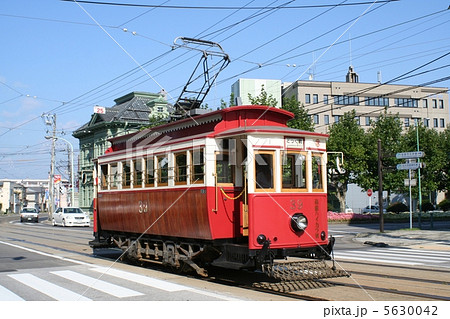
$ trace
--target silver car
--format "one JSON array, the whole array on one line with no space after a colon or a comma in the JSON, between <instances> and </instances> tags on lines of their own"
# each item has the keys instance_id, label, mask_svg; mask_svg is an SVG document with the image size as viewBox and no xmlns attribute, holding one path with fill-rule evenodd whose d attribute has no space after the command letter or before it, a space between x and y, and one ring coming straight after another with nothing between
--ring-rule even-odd
<instances>
[{"instance_id":1,"label":"silver car","mask_svg":"<svg viewBox=\"0 0 450 319\"><path fill-rule=\"evenodd\" d=\"M29 221L38 222L38 213L37 209L33 208L25 208L21 211L20 216L20 222Z\"/></svg>"},{"instance_id":2,"label":"silver car","mask_svg":"<svg viewBox=\"0 0 450 319\"><path fill-rule=\"evenodd\" d=\"M58 225L63 226L86 226L86 227L90 226L90 219L89 215L85 214L80 208L76 207L67 207L63 208L58 208L52 215L52 223L54 227Z\"/></svg>"}]
</instances>

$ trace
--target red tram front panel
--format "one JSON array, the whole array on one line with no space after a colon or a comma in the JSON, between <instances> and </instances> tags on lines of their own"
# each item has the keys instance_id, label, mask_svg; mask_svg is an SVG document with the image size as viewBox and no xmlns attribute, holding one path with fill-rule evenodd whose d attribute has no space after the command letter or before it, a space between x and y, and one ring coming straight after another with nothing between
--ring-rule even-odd
<instances>
[{"instance_id":1,"label":"red tram front panel","mask_svg":"<svg viewBox=\"0 0 450 319\"><path fill-rule=\"evenodd\" d=\"M327 209L327 198L325 193L307 193L303 194L281 193L259 193L255 194L249 194L249 249L261 249L262 245L257 242L258 235L264 235L271 243L269 248L306 248L321 245L326 245L328 242L328 229L326 209ZM302 214L308 219L308 225L305 231L297 231L291 227L291 219L294 214Z\"/></svg>"}]
</instances>

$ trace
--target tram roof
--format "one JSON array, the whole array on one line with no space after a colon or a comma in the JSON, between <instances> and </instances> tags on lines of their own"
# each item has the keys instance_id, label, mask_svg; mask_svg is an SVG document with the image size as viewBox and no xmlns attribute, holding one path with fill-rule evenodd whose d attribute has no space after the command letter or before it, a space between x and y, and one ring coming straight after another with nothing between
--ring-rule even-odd
<instances>
[{"instance_id":1,"label":"tram roof","mask_svg":"<svg viewBox=\"0 0 450 319\"><path fill-rule=\"evenodd\" d=\"M215 111L154 127L137 132L109 139L112 144L114 150L122 149L121 144L135 143L139 143L147 139L153 143L159 139L158 136L167 136L173 139L192 137L200 135L214 137L224 137L247 133L274 133L298 135L307 135L319 137L328 137L328 135L324 134L294 129L287 126L286 122L294 117L293 113L285 110L274 107L257 105L250 105L246 106L236 106Z\"/></svg>"}]
</instances>

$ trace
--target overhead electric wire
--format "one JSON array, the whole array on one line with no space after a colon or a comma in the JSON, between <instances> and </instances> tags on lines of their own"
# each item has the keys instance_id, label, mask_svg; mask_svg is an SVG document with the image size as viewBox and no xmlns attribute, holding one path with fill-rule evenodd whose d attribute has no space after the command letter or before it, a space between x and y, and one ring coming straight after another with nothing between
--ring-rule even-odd
<instances>
[{"instance_id":1,"label":"overhead electric wire","mask_svg":"<svg viewBox=\"0 0 450 319\"><path fill-rule=\"evenodd\" d=\"M199 10L197 9L216 10L235 10L241 7L230 6L226 7L227 6L180 6L172 5L174 6L164 5L140 4L127 3L109 2L99 1L77 0L59 0L65 2L77 2L85 4L102 5L112 6L135 7L147 7L165 9L192 9ZM304 5L290 6L285 9L302 9L321 8L334 6L334 4L317 4L315 5ZM343 6L353 6L371 4L373 1L362 1L340 5ZM247 7L246 10L257 10L268 7ZM381 0L380 3L396 2L401 0Z\"/></svg>"}]
</instances>

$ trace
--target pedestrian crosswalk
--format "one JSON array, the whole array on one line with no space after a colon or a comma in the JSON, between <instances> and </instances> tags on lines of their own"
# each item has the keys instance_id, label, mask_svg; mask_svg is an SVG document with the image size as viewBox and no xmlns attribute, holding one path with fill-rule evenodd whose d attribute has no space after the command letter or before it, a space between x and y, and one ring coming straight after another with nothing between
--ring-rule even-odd
<instances>
[{"instance_id":1,"label":"pedestrian crosswalk","mask_svg":"<svg viewBox=\"0 0 450 319\"><path fill-rule=\"evenodd\" d=\"M376 262L392 264L417 265L421 265L445 267L450 267L450 250L446 251L416 249L404 248L387 247L385 248L378 248L362 250L338 250L334 252L335 258L337 260L350 260L372 262Z\"/></svg>"},{"instance_id":2,"label":"pedestrian crosswalk","mask_svg":"<svg viewBox=\"0 0 450 319\"><path fill-rule=\"evenodd\" d=\"M111 268L78 266L78 268L41 270L19 273L4 273L0 275L0 301L43 300L72 301L111 300L229 300L233 301L239 299L222 294L183 285L134 273ZM176 292L180 296L175 296Z\"/></svg>"}]
</instances>

